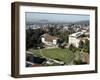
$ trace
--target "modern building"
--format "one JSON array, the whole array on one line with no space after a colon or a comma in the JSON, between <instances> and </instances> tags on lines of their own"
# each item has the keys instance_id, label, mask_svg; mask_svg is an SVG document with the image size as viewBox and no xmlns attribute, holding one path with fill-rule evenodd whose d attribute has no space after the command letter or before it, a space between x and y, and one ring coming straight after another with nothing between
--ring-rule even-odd
<instances>
[{"instance_id":1,"label":"modern building","mask_svg":"<svg viewBox=\"0 0 100 80\"><path fill-rule=\"evenodd\" d=\"M80 43L81 37L80 39L81 35L85 34L82 32L76 32L78 33L74 33L70 35L69 36L69 44L72 44L76 47L80 46L79 45L79 41Z\"/></svg>"}]
</instances>

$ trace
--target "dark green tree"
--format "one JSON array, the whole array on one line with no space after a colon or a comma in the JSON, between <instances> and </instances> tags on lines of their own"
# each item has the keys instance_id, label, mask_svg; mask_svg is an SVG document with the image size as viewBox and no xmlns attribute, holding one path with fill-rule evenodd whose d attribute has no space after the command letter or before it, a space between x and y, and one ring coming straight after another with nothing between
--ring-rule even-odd
<instances>
[{"instance_id":1,"label":"dark green tree","mask_svg":"<svg viewBox=\"0 0 100 80\"><path fill-rule=\"evenodd\" d=\"M78 48L79 47L81 50L84 46L84 42L80 40Z\"/></svg>"},{"instance_id":2,"label":"dark green tree","mask_svg":"<svg viewBox=\"0 0 100 80\"><path fill-rule=\"evenodd\" d=\"M87 39L86 38L83 49L85 51L83 52L88 52L89 54L89 46L90 48L89 44L89 40Z\"/></svg>"},{"instance_id":3,"label":"dark green tree","mask_svg":"<svg viewBox=\"0 0 100 80\"><path fill-rule=\"evenodd\" d=\"M36 48L42 46L42 44L40 43L42 43L41 39L41 35L45 33L40 29L27 29L26 32L26 49L32 48Z\"/></svg>"},{"instance_id":4,"label":"dark green tree","mask_svg":"<svg viewBox=\"0 0 100 80\"><path fill-rule=\"evenodd\" d=\"M73 51L71 52L76 52L77 48L72 44L69 46L69 50Z\"/></svg>"}]
</instances>

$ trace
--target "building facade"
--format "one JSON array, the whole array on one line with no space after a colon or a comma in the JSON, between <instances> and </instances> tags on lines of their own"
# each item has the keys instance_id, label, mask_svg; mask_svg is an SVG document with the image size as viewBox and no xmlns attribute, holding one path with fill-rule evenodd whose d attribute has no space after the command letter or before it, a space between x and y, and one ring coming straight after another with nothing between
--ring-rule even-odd
<instances>
[{"instance_id":1,"label":"building facade","mask_svg":"<svg viewBox=\"0 0 100 80\"><path fill-rule=\"evenodd\" d=\"M69 36L69 44L73 44L76 48L77 47L79 46L80 38L79 37L85 33L81 32L76 32L78 33L74 33L70 35Z\"/></svg>"}]
</instances>

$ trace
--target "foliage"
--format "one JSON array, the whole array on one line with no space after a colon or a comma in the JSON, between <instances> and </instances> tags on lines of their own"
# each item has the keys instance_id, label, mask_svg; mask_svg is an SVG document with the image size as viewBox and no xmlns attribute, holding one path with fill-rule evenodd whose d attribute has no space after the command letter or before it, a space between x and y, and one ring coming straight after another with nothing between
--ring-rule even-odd
<instances>
[{"instance_id":1,"label":"foliage","mask_svg":"<svg viewBox=\"0 0 100 80\"><path fill-rule=\"evenodd\" d=\"M88 52L89 54L89 40L87 39L86 38L83 49L84 52Z\"/></svg>"},{"instance_id":2,"label":"foliage","mask_svg":"<svg viewBox=\"0 0 100 80\"><path fill-rule=\"evenodd\" d=\"M82 49L84 46L84 42L80 40L79 44L79 48Z\"/></svg>"},{"instance_id":3,"label":"foliage","mask_svg":"<svg viewBox=\"0 0 100 80\"><path fill-rule=\"evenodd\" d=\"M78 65L81 64L82 64L82 60L74 60L74 64Z\"/></svg>"},{"instance_id":4,"label":"foliage","mask_svg":"<svg viewBox=\"0 0 100 80\"><path fill-rule=\"evenodd\" d=\"M72 44L70 44L69 49L70 50L73 52L74 52L78 49Z\"/></svg>"},{"instance_id":5,"label":"foliage","mask_svg":"<svg viewBox=\"0 0 100 80\"><path fill-rule=\"evenodd\" d=\"M88 52L89 54L89 40L87 39L85 39L85 42L81 41L79 43L79 49L83 50L84 52Z\"/></svg>"},{"instance_id":6,"label":"foliage","mask_svg":"<svg viewBox=\"0 0 100 80\"><path fill-rule=\"evenodd\" d=\"M44 32L40 29L35 29L37 30L31 29L27 29L26 32L26 49L33 48L31 47L36 48L38 47L43 45L40 43L42 43L41 40L41 36Z\"/></svg>"},{"instance_id":7,"label":"foliage","mask_svg":"<svg viewBox=\"0 0 100 80\"><path fill-rule=\"evenodd\" d=\"M83 64L87 64L88 63L81 61L83 60L74 60L74 64L77 65Z\"/></svg>"},{"instance_id":8,"label":"foliage","mask_svg":"<svg viewBox=\"0 0 100 80\"><path fill-rule=\"evenodd\" d=\"M63 45L64 41L63 39L58 39L57 42L59 48L64 48L65 45Z\"/></svg>"},{"instance_id":9,"label":"foliage","mask_svg":"<svg viewBox=\"0 0 100 80\"><path fill-rule=\"evenodd\" d=\"M48 27L49 31L48 33L53 36L55 36L59 37L59 38L64 40L64 41L68 43L68 34L69 36L70 32L66 31L63 30L63 31L56 27L56 25L53 26L55 27ZM63 26L62 25L62 27L63 27Z\"/></svg>"}]
</instances>

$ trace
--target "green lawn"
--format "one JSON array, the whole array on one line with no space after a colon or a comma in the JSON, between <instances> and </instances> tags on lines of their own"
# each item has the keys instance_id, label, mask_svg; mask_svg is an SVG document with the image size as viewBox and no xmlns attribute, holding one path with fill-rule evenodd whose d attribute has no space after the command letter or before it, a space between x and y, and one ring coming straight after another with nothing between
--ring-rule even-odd
<instances>
[{"instance_id":1,"label":"green lawn","mask_svg":"<svg viewBox=\"0 0 100 80\"><path fill-rule=\"evenodd\" d=\"M32 49L30 50L34 53L33 54L41 57L45 57L53 59L56 59L62 61L67 64L69 64L74 58L75 57L73 53L71 53L73 52L68 49L52 48L54 49L44 49L36 50Z\"/></svg>"},{"instance_id":2,"label":"green lawn","mask_svg":"<svg viewBox=\"0 0 100 80\"><path fill-rule=\"evenodd\" d=\"M45 49L35 50L31 50L34 54L35 55L43 57L52 58L50 59L55 59L65 62L67 64L69 64L74 58L75 57L73 53L71 53L73 52L68 49L52 48L54 49Z\"/></svg>"}]
</instances>

